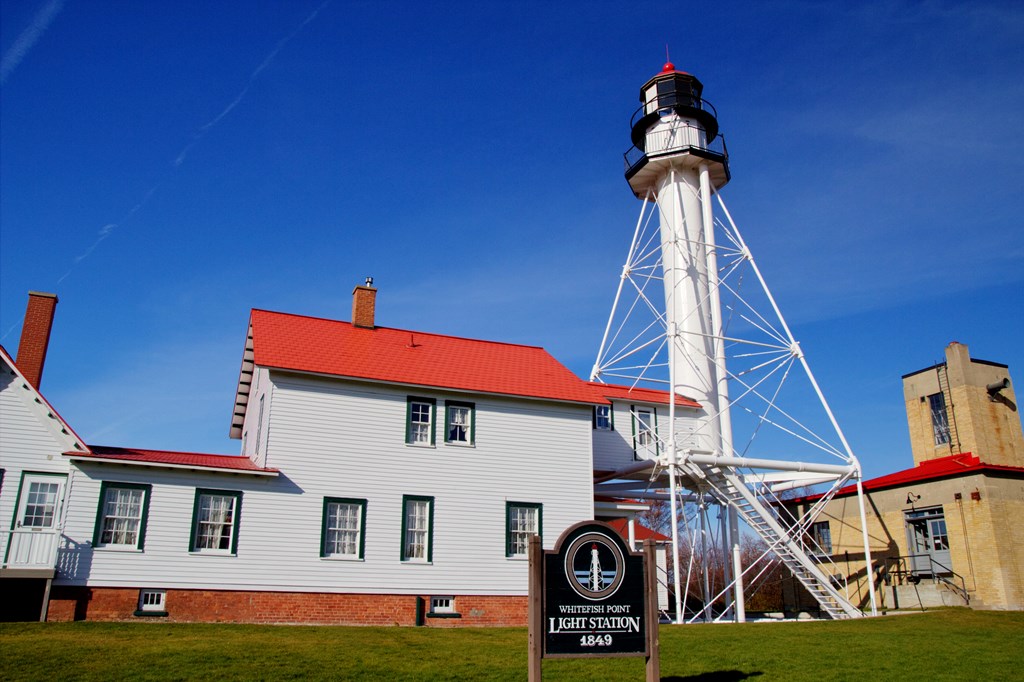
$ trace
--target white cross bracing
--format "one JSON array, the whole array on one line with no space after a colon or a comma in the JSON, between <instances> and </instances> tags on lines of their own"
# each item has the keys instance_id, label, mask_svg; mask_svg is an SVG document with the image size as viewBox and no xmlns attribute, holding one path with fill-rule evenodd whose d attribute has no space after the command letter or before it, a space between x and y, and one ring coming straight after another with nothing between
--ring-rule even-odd
<instances>
[{"instance_id":1,"label":"white cross bracing","mask_svg":"<svg viewBox=\"0 0 1024 682\"><path fill-rule=\"evenodd\" d=\"M707 238L698 246L679 239L671 246L679 251L681 262L704 249L717 270L709 272L708 293L688 315L697 315L708 306L720 305L720 331L710 337L713 346L723 343L728 397L717 406L708 406L702 430L726 411L731 426L715 445L714 452L674 451L672 457L661 455L646 481L639 481L632 492L624 481L611 480L619 495L657 500L675 496L674 508L685 509L685 499L699 499L702 510L710 492L722 507L718 515L724 527L727 512L735 534L737 509L745 504L737 496L734 481L741 480L765 506L774 511L773 527L781 530L761 534L767 548L731 577L728 565L724 574L729 580L716 595L708 594L706 574L702 600L726 598L744 579L757 578L782 554L798 552L792 544L803 546L820 565L819 580L834 572L826 553L808 536L811 525L838 490L852 480L856 482L863 530L865 526L860 466L849 445L740 232L719 194L714 194L725 220L715 216L714 228L720 239ZM668 349L672 343L689 362L706 352L708 335L679 330L686 325L668 325L657 199L653 193L644 199L590 380L671 390ZM779 498L812 485L826 485L828 489L797 518ZM715 467L739 476L732 482L703 476L686 462ZM664 474L671 465L682 483L666 495ZM676 446L663 430L657 434L661 454ZM702 515L686 516L673 519L675 527L684 528ZM677 622L683 621L683 602L677 588ZM734 614L734 599L718 618ZM864 553L870 568L870 550L864 533ZM708 617L708 603L692 619ZM876 613L875 594L870 589L871 613ZM837 596L826 585L821 598L831 599L825 591ZM686 487L697 494L683 497ZM691 579L687 576L685 591L689 592ZM681 558L678 545L673 554Z\"/></svg>"}]
</instances>

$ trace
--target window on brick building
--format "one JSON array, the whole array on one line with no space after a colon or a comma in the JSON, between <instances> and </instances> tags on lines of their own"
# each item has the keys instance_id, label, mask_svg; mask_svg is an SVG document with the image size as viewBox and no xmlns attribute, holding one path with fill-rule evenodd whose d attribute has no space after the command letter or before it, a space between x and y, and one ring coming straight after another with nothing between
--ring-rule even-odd
<instances>
[{"instance_id":1,"label":"window on brick building","mask_svg":"<svg viewBox=\"0 0 1024 682\"><path fill-rule=\"evenodd\" d=\"M322 532L321 556L331 558L362 559L364 555L365 519L366 499L325 498L324 502Z\"/></svg>"},{"instance_id":2,"label":"window on brick building","mask_svg":"<svg viewBox=\"0 0 1024 682\"><path fill-rule=\"evenodd\" d=\"M232 491L197 489L194 504L190 551L200 553L225 554L235 554L237 550L240 505L242 496L241 491Z\"/></svg>"},{"instance_id":3,"label":"window on brick building","mask_svg":"<svg viewBox=\"0 0 1024 682\"><path fill-rule=\"evenodd\" d=\"M815 545L812 549L812 553L818 554L831 555L833 550L829 521L814 522L811 527L811 538Z\"/></svg>"},{"instance_id":4,"label":"window on brick building","mask_svg":"<svg viewBox=\"0 0 1024 682\"><path fill-rule=\"evenodd\" d=\"M542 535L542 505L537 503L515 502L506 502L506 557L527 557L529 538L533 535Z\"/></svg>"},{"instance_id":5,"label":"window on brick building","mask_svg":"<svg viewBox=\"0 0 1024 682\"><path fill-rule=\"evenodd\" d=\"M430 602L430 614L451 614L455 613L455 599L451 596L432 596Z\"/></svg>"},{"instance_id":6,"label":"window on brick building","mask_svg":"<svg viewBox=\"0 0 1024 682\"><path fill-rule=\"evenodd\" d=\"M143 550L151 485L145 485L104 481L101 485L99 500L99 505L93 539L93 546L102 547Z\"/></svg>"},{"instance_id":7,"label":"window on brick building","mask_svg":"<svg viewBox=\"0 0 1024 682\"><path fill-rule=\"evenodd\" d=\"M435 444L434 425L436 410L436 400L428 398L408 397L407 405L406 443L412 445L431 446Z\"/></svg>"},{"instance_id":8,"label":"window on brick building","mask_svg":"<svg viewBox=\"0 0 1024 682\"><path fill-rule=\"evenodd\" d=\"M948 444L950 441L950 433L946 405L943 393L937 393L929 396L928 397L934 440L936 446Z\"/></svg>"},{"instance_id":9,"label":"window on brick building","mask_svg":"<svg viewBox=\"0 0 1024 682\"><path fill-rule=\"evenodd\" d=\"M407 496L403 497L402 540L401 560L411 562L432 562L432 542L434 497Z\"/></svg>"},{"instance_id":10,"label":"window on brick building","mask_svg":"<svg viewBox=\"0 0 1024 682\"><path fill-rule=\"evenodd\" d=\"M134 615L139 616L164 616L168 615L166 609L166 590L145 589L141 589L139 595L137 610Z\"/></svg>"}]
</instances>

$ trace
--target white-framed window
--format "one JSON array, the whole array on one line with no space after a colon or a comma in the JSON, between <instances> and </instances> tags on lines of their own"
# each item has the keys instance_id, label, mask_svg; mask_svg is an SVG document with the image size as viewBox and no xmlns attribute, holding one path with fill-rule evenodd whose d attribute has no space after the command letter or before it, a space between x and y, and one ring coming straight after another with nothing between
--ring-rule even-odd
<instances>
[{"instance_id":1,"label":"white-framed window","mask_svg":"<svg viewBox=\"0 0 1024 682\"><path fill-rule=\"evenodd\" d=\"M654 441L653 415L651 410L643 408L638 408L635 412L637 424L637 433L636 438L638 446L650 446Z\"/></svg>"},{"instance_id":2,"label":"white-framed window","mask_svg":"<svg viewBox=\"0 0 1024 682\"><path fill-rule=\"evenodd\" d=\"M471 403L452 401L446 401L445 406L446 417L445 422L445 443L472 445L474 441L475 411L475 405Z\"/></svg>"},{"instance_id":3,"label":"white-framed window","mask_svg":"<svg viewBox=\"0 0 1024 682\"><path fill-rule=\"evenodd\" d=\"M455 613L455 598L452 596L432 596L430 599L430 614L451 614Z\"/></svg>"},{"instance_id":4,"label":"white-framed window","mask_svg":"<svg viewBox=\"0 0 1024 682\"><path fill-rule=\"evenodd\" d=\"M929 520L929 529L931 536L931 549L936 552L949 550L948 534L946 524L944 517L935 519Z\"/></svg>"},{"instance_id":5,"label":"white-framed window","mask_svg":"<svg viewBox=\"0 0 1024 682\"><path fill-rule=\"evenodd\" d=\"M528 553L529 538L533 535L542 535L542 505L537 503L521 502L506 502L506 557L526 557Z\"/></svg>"},{"instance_id":6,"label":"white-framed window","mask_svg":"<svg viewBox=\"0 0 1024 682\"><path fill-rule=\"evenodd\" d=\"M833 550L829 521L814 522L811 527L811 537L816 545L813 549L814 553L822 553L826 555L831 555Z\"/></svg>"},{"instance_id":7,"label":"white-framed window","mask_svg":"<svg viewBox=\"0 0 1024 682\"><path fill-rule=\"evenodd\" d=\"M142 589L139 594L138 605L138 610L139 614L152 614L157 613L166 614L166 590Z\"/></svg>"},{"instance_id":8,"label":"white-framed window","mask_svg":"<svg viewBox=\"0 0 1024 682\"><path fill-rule=\"evenodd\" d=\"M434 427L434 419L436 411L436 403L435 399L410 397L407 400L407 416L406 443L413 445L429 446L435 444Z\"/></svg>"},{"instance_id":9,"label":"white-framed window","mask_svg":"<svg viewBox=\"0 0 1024 682\"><path fill-rule=\"evenodd\" d=\"M612 430L612 411L610 405L594 405L593 422L593 428L597 430Z\"/></svg>"},{"instance_id":10,"label":"white-framed window","mask_svg":"<svg viewBox=\"0 0 1024 682\"><path fill-rule=\"evenodd\" d=\"M93 546L129 549L143 549L151 485L145 485L104 481L101 485L97 518L93 540Z\"/></svg>"},{"instance_id":11,"label":"white-framed window","mask_svg":"<svg viewBox=\"0 0 1024 682\"><path fill-rule=\"evenodd\" d=\"M636 460L648 460L657 456L659 451L657 436L657 414L654 408L643 406L631 406L634 454Z\"/></svg>"},{"instance_id":12,"label":"white-framed window","mask_svg":"<svg viewBox=\"0 0 1024 682\"><path fill-rule=\"evenodd\" d=\"M22 527L35 528L49 528L54 526L59 498L60 482L36 481L30 483L24 508L20 523Z\"/></svg>"},{"instance_id":13,"label":"white-framed window","mask_svg":"<svg viewBox=\"0 0 1024 682\"><path fill-rule=\"evenodd\" d=\"M928 396L929 406L933 430L934 442L936 446L944 445L950 443L950 433L946 405L943 393L937 393Z\"/></svg>"},{"instance_id":14,"label":"white-framed window","mask_svg":"<svg viewBox=\"0 0 1024 682\"><path fill-rule=\"evenodd\" d=\"M364 543L366 499L335 498L324 498L321 552L321 557L334 558L363 559L364 554Z\"/></svg>"},{"instance_id":15,"label":"white-framed window","mask_svg":"<svg viewBox=\"0 0 1024 682\"><path fill-rule=\"evenodd\" d=\"M259 406L256 437L254 452L258 455L260 450L262 432L264 409L264 401L265 395L260 395Z\"/></svg>"},{"instance_id":16,"label":"white-framed window","mask_svg":"<svg viewBox=\"0 0 1024 682\"><path fill-rule=\"evenodd\" d=\"M401 561L418 562L432 562L432 538L434 497L427 497L405 495L403 500L402 546Z\"/></svg>"},{"instance_id":17,"label":"white-framed window","mask_svg":"<svg viewBox=\"0 0 1024 682\"><path fill-rule=\"evenodd\" d=\"M225 554L235 554L237 550L240 505L242 495L240 491L197 489L195 498L190 548L191 552Z\"/></svg>"}]
</instances>

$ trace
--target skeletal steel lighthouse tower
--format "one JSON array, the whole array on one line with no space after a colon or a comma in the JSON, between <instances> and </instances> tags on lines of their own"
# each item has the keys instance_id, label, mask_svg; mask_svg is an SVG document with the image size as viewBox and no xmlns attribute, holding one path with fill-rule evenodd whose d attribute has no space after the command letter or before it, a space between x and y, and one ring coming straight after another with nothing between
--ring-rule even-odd
<instances>
[{"instance_id":1,"label":"skeletal steel lighthouse tower","mask_svg":"<svg viewBox=\"0 0 1024 682\"><path fill-rule=\"evenodd\" d=\"M735 223L718 193L730 180L728 157L714 107L704 99L702 82L668 63L640 88L641 105L631 119L632 148L625 154L625 176L634 194L643 203L591 380L666 386L671 394L695 401L700 407L681 416L675 399L668 401L668 427L657 431L658 448L635 454L639 461L603 478L596 490L638 499L671 499L674 556L679 557L685 504L699 509L689 547L706 549L717 520L723 554L734 558L725 568L726 586L715 594L705 568L703 579L703 619L711 618L711 602L731 599L728 612L743 620L743 579L757 577L740 560L741 520L768 548L758 561L781 561L831 618L862 616L823 560L821 548L809 547L806 539L820 509L843 485L853 482L860 491L861 469ZM779 496L785 491L807 485L828 485L820 503L798 518L788 515ZM674 569L677 623L683 620L681 565ZM866 570L873 571L866 532L863 533ZM860 494L862 529L867 528ZM874 591L870 591L870 608L875 613ZM718 507L714 521L709 508Z\"/></svg>"},{"instance_id":2,"label":"skeletal steel lighthouse tower","mask_svg":"<svg viewBox=\"0 0 1024 682\"><path fill-rule=\"evenodd\" d=\"M626 171L626 177L636 197L656 200L659 216L670 378L674 391L700 402L705 412L706 426L693 436L699 448L714 451L723 438L730 442L729 423L722 423L725 412L721 409L719 393L726 390L724 365L720 356L721 318L716 291L710 286L709 275L717 269L710 195L729 181L728 159L724 152L712 151L707 142L718 137L718 122L714 108L702 98L703 85L695 76L676 70L672 63L666 63L661 72L642 85L640 96L642 107L633 115L631 137L635 149L642 153Z\"/></svg>"}]
</instances>

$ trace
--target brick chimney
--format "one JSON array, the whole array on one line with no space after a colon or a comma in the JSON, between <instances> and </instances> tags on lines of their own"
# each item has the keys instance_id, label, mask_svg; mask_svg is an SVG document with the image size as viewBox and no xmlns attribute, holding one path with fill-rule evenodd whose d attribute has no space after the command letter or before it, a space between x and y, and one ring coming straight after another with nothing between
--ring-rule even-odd
<instances>
[{"instance_id":1,"label":"brick chimney","mask_svg":"<svg viewBox=\"0 0 1024 682\"><path fill-rule=\"evenodd\" d=\"M18 368L29 382L38 389L41 381L55 310L58 300L56 294L30 291L17 354L16 363Z\"/></svg>"},{"instance_id":2,"label":"brick chimney","mask_svg":"<svg viewBox=\"0 0 1024 682\"><path fill-rule=\"evenodd\" d=\"M367 277L365 285L356 286L353 291L352 318L352 323L354 327L373 329L375 326L375 299L377 290L373 286L373 281L372 277Z\"/></svg>"}]
</instances>

